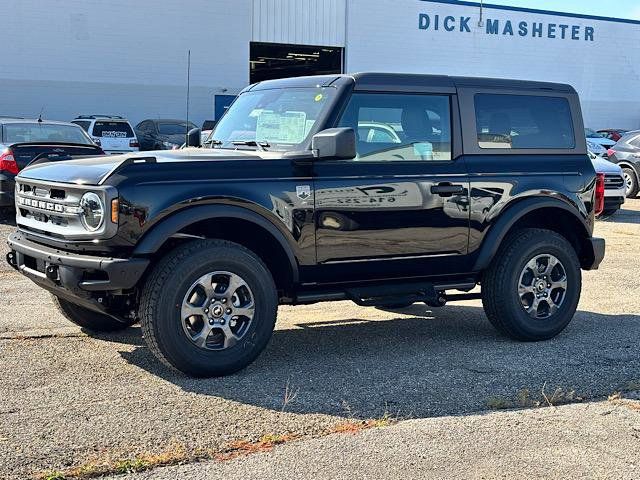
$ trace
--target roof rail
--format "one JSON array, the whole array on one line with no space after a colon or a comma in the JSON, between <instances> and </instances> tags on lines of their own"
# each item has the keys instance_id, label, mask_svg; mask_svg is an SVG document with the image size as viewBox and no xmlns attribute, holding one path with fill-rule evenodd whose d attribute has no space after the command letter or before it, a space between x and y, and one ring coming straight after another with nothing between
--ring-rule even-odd
<instances>
[{"instance_id":1,"label":"roof rail","mask_svg":"<svg viewBox=\"0 0 640 480\"><path fill-rule=\"evenodd\" d=\"M124 117L117 115L108 115L96 114L92 114L90 115L79 115L75 118L78 119L96 119L100 118L113 119L124 119Z\"/></svg>"}]
</instances>

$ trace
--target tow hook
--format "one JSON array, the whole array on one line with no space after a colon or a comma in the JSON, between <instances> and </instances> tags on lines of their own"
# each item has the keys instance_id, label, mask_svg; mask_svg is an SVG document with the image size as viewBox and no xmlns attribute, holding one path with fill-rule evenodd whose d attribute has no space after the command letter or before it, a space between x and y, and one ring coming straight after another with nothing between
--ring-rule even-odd
<instances>
[{"instance_id":1,"label":"tow hook","mask_svg":"<svg viewBox=\"0 0 640 480\"><path fill-rule=\"evenodd\" d=\"M51 280L56 282L59 280L58 267L53 265L50 265L46 267L45 272L46 277Z\"/></svg>"},{"instance_id":2,"label":"tow hook","mask_svg":"<svg viewBox=\"0 0 640 480\"><path fill-rule=\"evenodd\" d=\"M13 269L18 269L17 262L16 253L12 251L8 253L7 252L6 257L7 262Z\"/></svg>"}]
</instances>

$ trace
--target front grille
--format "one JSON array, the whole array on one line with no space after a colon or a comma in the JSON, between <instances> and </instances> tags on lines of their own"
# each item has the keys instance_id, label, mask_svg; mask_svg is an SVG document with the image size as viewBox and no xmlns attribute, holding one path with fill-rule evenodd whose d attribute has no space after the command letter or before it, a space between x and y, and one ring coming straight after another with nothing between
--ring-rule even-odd
<instances>
[{"instance_id":1,"label":"front grille","mask_svg":"<svg viewBox=\"0 0 640 480\"><path fill-rule=\"evenodd\" d=\"M18 179L16 183L16 193L15 197L17 214L17 224L20 229L53 238L62 239L92 239L115 233L116 225L104 221L102 227L95 231L91 232L86 229L82 222L82 209L79 202L86 192L91 191L101 196L105 208L115 196L115 189L111 187L90 187L67 184L49 183L41 181Z\"/></svg>"},{"instance_id":2,"label":"front grille","mask_svg":"<svg viewBox=\"0 0 640 480\"><path fill-rule=\"evenodd\" d=\"M605 174L605 189L609 189L612 190L622 188L624 185L624 179L621 175L615 174Z\"/></svg>"}]
</instances>

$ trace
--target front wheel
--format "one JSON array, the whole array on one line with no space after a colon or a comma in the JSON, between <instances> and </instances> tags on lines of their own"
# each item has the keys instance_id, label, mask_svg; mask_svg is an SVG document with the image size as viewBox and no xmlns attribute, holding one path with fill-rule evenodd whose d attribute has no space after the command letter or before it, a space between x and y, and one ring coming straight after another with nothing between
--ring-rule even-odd
<instances>
[{"instance_id":1,"label":"front wheel","mask_svg":"<svg viewBox=\"0 0 640 480\"><path fill-rule=\"evenodd\" d=\"M565 238L553 231L540 229L522 229L510 235L505 239L492 264L483 275L482 284L482 295L483 305L488 318L498 331L520 341L537 341L550 339L559 334L570 322L576 311L581 291L581 275L580 264L573 247Z\"/></svg>"},{"instance_id":2,"label":"front wheel","mask_svg":"<svg viewBox=\"0 0 640 480\"><path fill-rule=\"evenodd\" d=\"M640 187L636 173L633 169L628 167L623 167L623 175L625 183L625 193L627 198L635 198L638 194Z\"/></svg>"},{"instance_id":3,"label":"front wheel","mask_svg":"<svg viewBox=\"0 0 640 480\"><path fill-rule=\"evenodd\" d=\"M183 245L170 252L151 273L142 292L140 311L141 325L146 342L153 353L165 364L189 375L200 377L220 376L233 373L249 365L267 345L275 324L278 303L276 289L271 274L259 257L239 244L218 240L197 240Z\"/></svg>"}]
</instances>

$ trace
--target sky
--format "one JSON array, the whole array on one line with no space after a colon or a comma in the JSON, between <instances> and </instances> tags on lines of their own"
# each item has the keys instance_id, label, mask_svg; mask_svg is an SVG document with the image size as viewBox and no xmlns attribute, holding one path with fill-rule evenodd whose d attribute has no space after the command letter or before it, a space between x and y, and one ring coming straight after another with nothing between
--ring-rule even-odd
<instances>
[{"instance_id":1,"label":"sky","mask_svg":"<svg viewBox=\"0 0 640 480\"><path fill-rule=\"evenodd\" d=\"M488 4L496 4L564 12L603 16L610 17L632 19L640 20L640 0L484 0ZM478 2L481 0L474 0Z\"/></svg>"}]
</instances>

